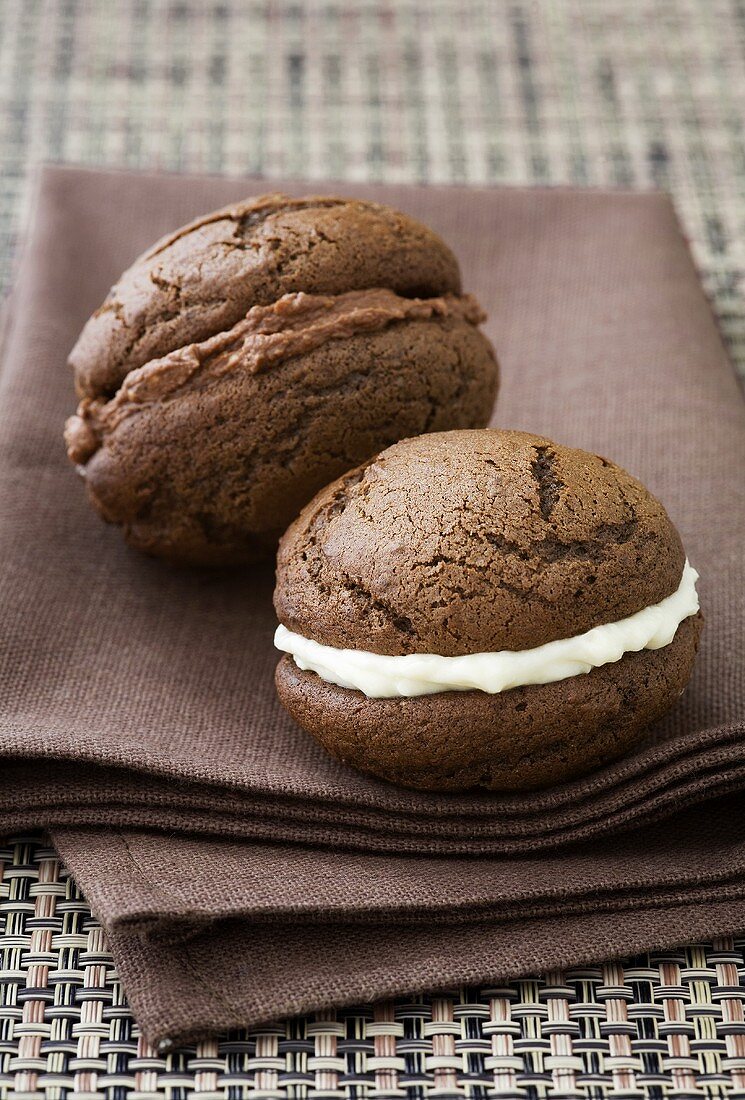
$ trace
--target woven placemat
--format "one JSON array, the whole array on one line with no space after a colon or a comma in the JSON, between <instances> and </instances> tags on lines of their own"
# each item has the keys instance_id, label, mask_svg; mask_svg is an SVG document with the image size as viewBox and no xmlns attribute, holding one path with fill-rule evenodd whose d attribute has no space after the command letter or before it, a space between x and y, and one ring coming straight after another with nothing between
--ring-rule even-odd
<instances>
[{"instance_id":1,"label":"woven placemat","mask_svg":"<svg viewBox=\"0 0 745 1100\"><path fill-rule=\"evenodd\" d=\"M527 183L666 188L673 193L734 360L745 377L745 5L735 0L234 0L0 0L0 288L7 287L27 205L29 171L42 160L143 169L398 182ZM712 943L513 984L353 1009L233 1035L161 1058L139 1038L100 930L52 851L37 837L0 843L0 1097L66 1098L225 1097L632 1097L745 1096L745 939Z\"/></svg>"},{"instance_id":2,"label":"woven placemat","mask_svg":"<svg viewBox=\"0 0 745 1100\"><path fill-rule=\"evenodd\" d=\"M745 136L745 10L740 0L276 0L121 0L112 11L110 0L0 0L0 285L6 285L26 206L28 170L42 159L102 166L283 177L443 183L564 183L593 186L662 187L673 193L735 360L745 373Z\"/></svg>"},{"instance_id":3,"label":"woven placemat","mask_svg":"<svg viewBox=\"0 0 745 1100\"><path fill-rule=\"evenodd\" d=\"M0 847L0 1097L39 1099L99 1097L145 1100L149 1097L314 1098L583 1097L737 1096L745 1090L744 940L722 940L605 965L568 970L498 988L463 989L435 997L404 999L291 1020L255 1031L239 1031L162 1057L142 1040L130 1015L100 928L54 852L37 837L18 837Z\"/></svg>"}]
</instances>

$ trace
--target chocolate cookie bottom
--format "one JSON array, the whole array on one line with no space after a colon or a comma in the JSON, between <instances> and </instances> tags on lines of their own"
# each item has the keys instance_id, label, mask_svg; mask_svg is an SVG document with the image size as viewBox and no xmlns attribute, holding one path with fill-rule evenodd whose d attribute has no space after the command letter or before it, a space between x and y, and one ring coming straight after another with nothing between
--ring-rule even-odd
<instances>
[{"instance_id":1,"label":"chocolate cookie bottom","mask_svg":"<svg viewBox=\"0 0 745 1100\"><path fill-rule=\"evenodd\" d=\"M566 781L623 755L639 743L646 728L665 713L682 693L690 676L703 621L701 614L684 620L668 647L626 654L620 661L555 683L518 687L493 696L482 692L446 692L410 698L369 699L361 693L324 682L317 674L300 670L288 654L278 664L275 680L280 701L293 718L341 762L403 786L422 789L455 791L478 787L502 791L538 788Z\"/></svg>"}]
</instances>

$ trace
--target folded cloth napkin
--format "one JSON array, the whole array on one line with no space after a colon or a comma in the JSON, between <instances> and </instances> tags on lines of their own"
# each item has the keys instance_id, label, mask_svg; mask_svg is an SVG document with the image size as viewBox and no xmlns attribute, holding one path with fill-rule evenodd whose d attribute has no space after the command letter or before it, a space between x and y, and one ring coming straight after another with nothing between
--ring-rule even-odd
<instances>
[{"instance_id":1,"label":"folded cloth napkin","mask_svg":"<svg viewBox=\"0 0 745 1100\"><path fill-rule=\"evenodd\" d=\"M9 310L0 383L0 607L3 641L0 651L0 831L45 825L104 924L135 1012L149 1037L171 1040L343 1001L472 980L483 981L745 927L745 883L739 790L745 786L745 555L745 407L668 199L662 196L552 190L482 190L271 183L293 194L331 190L372 197L404 208L442 233L461 258L465 285L484 303L504 373L494 422L604 453L627 467L664 500L698 572L706 627L694 678L682 701L632 757L564 787L527 795L442 795L400 790L345 769L331 760L283 714L274 697L270 568L214 575L172 569L134 553L93 515L64 455L60 426L76 402L64 360L81 325L119 273L152 239L205 210L269 187L263 182L130 175L51 168L42 171L33 220Z\"/></svg>"},{"instance_id":2,"label":"folded cloth napkin","mask_svg":"<svg viewBox=\"0 0 745 1100\"><path fill-rule=\"evenodd\" d=\"M745 823L741 795L730 795L632 831L525 857L442 857L382 855L248 841L170 835L166 852L162 835L139 831L55 830L55 840L105 928L130 1000L143 1029L166 1047L219 1029L388 994L437 988L465 982L497 984L522 973L609 958L624 952L728 933L745 927Z\"/></svg>"}]
</instances>

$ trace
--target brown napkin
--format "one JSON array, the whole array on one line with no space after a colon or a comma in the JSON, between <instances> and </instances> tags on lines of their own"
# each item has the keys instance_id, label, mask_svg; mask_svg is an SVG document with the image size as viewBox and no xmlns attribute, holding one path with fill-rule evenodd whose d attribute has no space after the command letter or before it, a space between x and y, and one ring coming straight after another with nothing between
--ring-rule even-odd
<instances>
[{"instance_id":1,"label":"brown napkin","mask_svg":"<svg viewBox=\"0 0 745 1100\"><path fill-rule=\"evenodd\" d=\"M134 554L91 513L64 455L59 428L75 402L64 358L84 320L122 268L156 236L204 210L266 187L264 183L45 170L12 302L0 386L0 602L3 642L0 651L0 830L46 825L106 926L135 1010L149 1035L179 1037L351 998L507 975L745 926L735 798L697 809L695 803L745 786L744 556L745 408L668 201L660 196L563 191L497 191L331 186L391 202L428 221L452 243L461 258L466 286L482 300L503 365L503 390L494 421L603 452L625 465L665 501L697 569L707 626L694 681L680 704L635 756L569 786L528 796L443 796L400 791L337 766L283 715L274 698L270 569L218 576L172 570ZM328 185L273 184L296 194ZM203 928L187 945L164 941Z\"/></svg>"},{"instance_id":2,"label":"brown napkin","mask_svg":"<svg viewBox=\"0 0 745 1100\"><path fill-rule=\"evenodd\" d=\"M745 821L740 794L692 808L641 829L525 857L446 858L384 855L201 837L169 836L138 831L55 830L55 841L105 927L134 1011L146 1033L168 1046L215 1030L388 994L439 988L464 982L497 984L517 975L745 929Z\"/></svg>"}]
</instances>

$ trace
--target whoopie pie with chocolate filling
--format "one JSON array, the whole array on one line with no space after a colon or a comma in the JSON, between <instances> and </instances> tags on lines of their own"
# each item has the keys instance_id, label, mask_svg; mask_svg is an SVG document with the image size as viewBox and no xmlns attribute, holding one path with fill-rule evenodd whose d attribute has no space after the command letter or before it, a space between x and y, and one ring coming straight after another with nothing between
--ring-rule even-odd
<instances>
[{"instance_id":1,"label":"whoopie pie with chocolate filling","mask_svg":"<svg viewBox=\"0 0 745 1100\"><path fill-rule=\"evenodd\" d=\"M275 603L279 622L276 643L284 652L275 674L279 699L292 717L340 761L404 786L442 790L535 788L567 780L622 755L639 742L646 728L676 702L691 674L701 627L693 568L688 563L678 534L661 503L627 472L603 457L522 432L462 429L400 441L321 491L292 524L279 545Z\"/></svg>"},{"instance_id":2,"label":"whoopie pie with chocolate filling","mask_svg":"<svg viewBox=\"0 0 745 1100\"><path fill-rule=\"evenodd\" d=\"M84 328L70 358L81 403L65 429L68 453L85 478L89 497L104 519L119 525L133 547L179 562L213 566L250 562L270 552L289 521L320 487L393 441L415 433L486 424L497 391L498 371L493 349L478 327L484 316L474 298L462 294L457 260L437 234L407 216L380 204L326 196L296 199L276 194L248 200L205 216L158 242L125 273Z\"/></svg>"}]
</instances>

